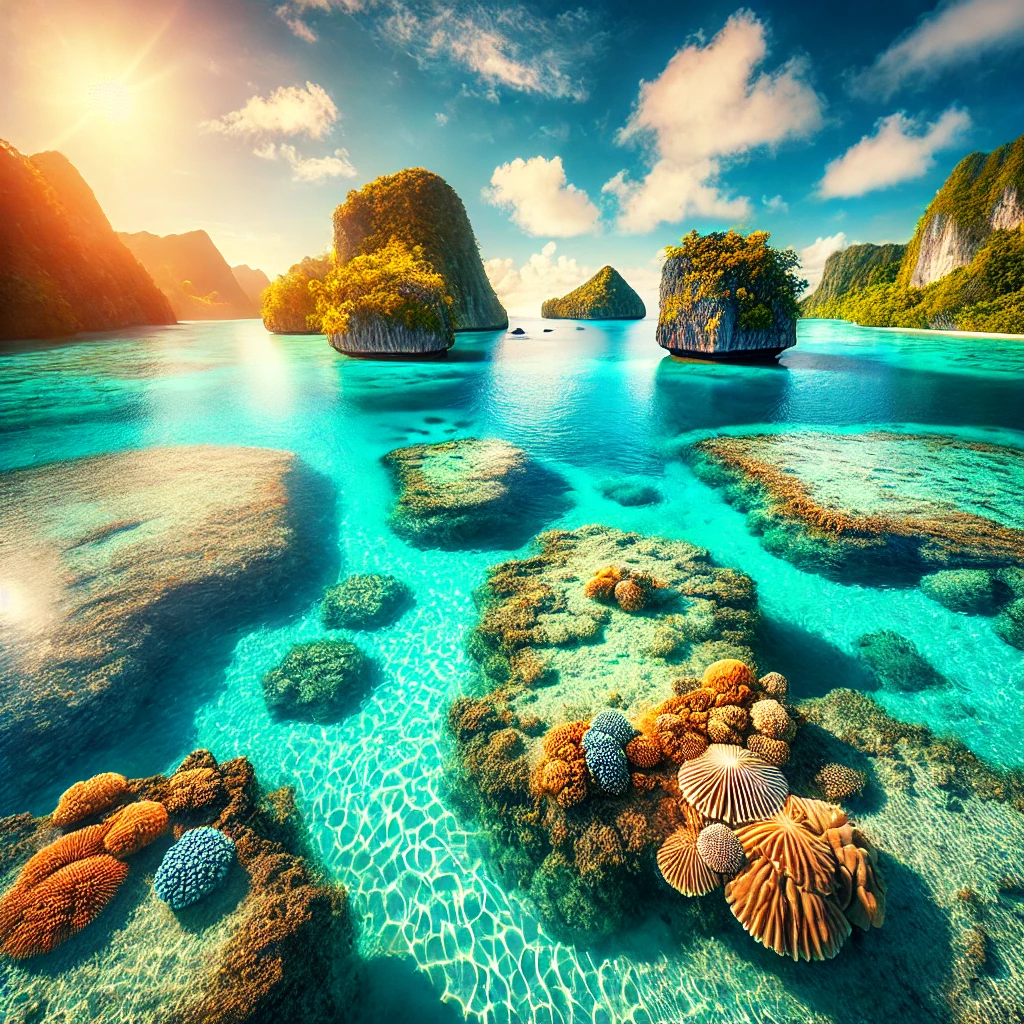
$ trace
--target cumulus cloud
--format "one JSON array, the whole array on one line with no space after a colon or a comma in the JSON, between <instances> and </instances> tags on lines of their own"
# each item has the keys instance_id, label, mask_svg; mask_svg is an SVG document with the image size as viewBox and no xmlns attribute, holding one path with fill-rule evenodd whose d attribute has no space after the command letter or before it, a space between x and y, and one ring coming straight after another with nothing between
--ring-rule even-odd
<instances>
[{"instance_id":1,"label":"cumulus cloud","mask_svg":"<svg viewBox=\"0 0 1024 1024\"><path fill-rule=\"evenodd\" d=\"M1024 43L1024 4L1019 0L959 0L942 4L921 19L911 31L893 43L877 57L873 64L856 75L853 80L854 90L861 93L889 96L908 80L926 78L952 65L973 60L994 49Z\"/></svg>"},{"instance_id":2,"label":"cumulus cloud","mask_svg":"<svg viewBox=\"0 0 1024 1024\"><path fill-rule=\"evenodd\" d=\"M649 143L655 160L643 181L633 181L621 170L603 188L618 198L620 206L619 226L629 232L648 232L662 222L674 223L691 214L730 220L744 217L751 207L748 198L731 196L719 180L725 162L790 139L808 136L821 126L821 101L808 82L805 63L795 58L771 71L758 71L767 54L764 26L751 12L736 13L709 43L693 42L678 50L657 80L641 83L638 101L626 125L618 132L619 143Z\"/></svg>"},{"instance_id":3,"label":"cumulus cloud","mask_svg":"<svg viewBox=\"0 0 1024 1024\"><path fill-rule=\"evenodd\" d=\"M807 293L814 291L820 283L828 256L835 252L845 249L848 245L847 236L842 231L831 236L823 237L819 236L815 242L799 250L802 273L808 284Z\"/></svg>"},{"instance_id":4,"label":"cumulus cloud","mask_svg":"<svg viewBox=\"0 0 1024 1024\"><path fill-rule=\"evenodd\" d=\"M780 194L772 197L762 196L762 204L769 213L789 213L789 205Z\"/></svg>"},{"instance_id":5,"label":"cumulus cloud","mask_svg":"<svg viewBox=\"0 0 1024 1024\"><path fill-rule=\"evenodd\" d=\"M287 144L277 144L269 142L254 148L254 154L262 159L269 160L281 160L290 165L293 181L318 183L328 179L340 177L351 178L356 176L356 169L349 159L346 149L336 149L333 154L323 157L304 157L299 154L294 146Z\"/></svg>"},{"instance_id":6,"label":"cumulus cloud","mask_svg":"<svg viewBox=\"0 0 1024 1024\"><path fill-rule=\"evenodd\" d=\"M933 123L923 129L918 121L898 112L882 119L877 124L874 134L865 136L842 155L828 164L818 190L820 197L854 197L920 177L934 165L936 152L957 144L971 124L968 112L954 106L949 108Z\"/></svg>"},{"instance_id":7,"label":"cumulus cloud","mask_svg":"<svg viewBox=\"0 0 1024 1024\"><path fill-rule=\"evenodd\" d=\"M320 140L330 133L338 117L338 109L322 86L307 81L305 88L297 86L284 86L274 90L267 99L257 95L249 98L243 107L200 125L204 130L234 136L257 137L271 135L297 136L301 135Z\"/></svg>"},{"instance_id":8,"label":"cumulus cloud","mask_svg":"<svg viewBox=\"0 0 1024 1024\"><path fill-rule=\"evenodd\" d=\"M569 183L560 157L549 159L538 156L524 161L521 157L496 168L491 179L491 187L484 190L484 198L490 203L511 213L511 219L528 234L536 236L567 237L583 234L596 230L600 213L584 191Z\"/></svg>"}]
</instances>

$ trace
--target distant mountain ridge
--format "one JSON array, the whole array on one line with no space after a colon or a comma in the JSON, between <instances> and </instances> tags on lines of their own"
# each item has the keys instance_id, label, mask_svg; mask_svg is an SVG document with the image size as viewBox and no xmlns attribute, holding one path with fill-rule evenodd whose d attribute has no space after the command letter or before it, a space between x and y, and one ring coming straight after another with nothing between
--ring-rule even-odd
<instances>
[{"instance_id":1,"label":"distant mountain ridge","mask_svg":"<svg viewBox=\"0 0 1024 1024\"><path fill-rule=\"evenodd\" d=\"M801 303L801 315L850 320L866 326L954 329L1002 333L1024 333L1024 136L989 153L972 153L959 162L920 218L913 237L907 245L857 245L828 257L820 286Z\"/></svg>"},{"instance_id":2,"label":"distant mountain ridge","mask_svg":"<svg viewBox=\"0 0 1024 1024\"><path fill-rule=\"evenodd\" d=\"M613 267L606 265L585 283L564 296L547 300L541 305L541 317L548 318L591 319L643 319L646 315L646 308L641 298Z\"/></svg>"},{"instance_id":3,"label":"distant mountain ridge","mask_svg":"<svg viewBox=\"0 0 1024 1024\"><path fill-rule=\"evenodd\" d=\"M47 152L28 157L0 139L0 340L64 336L84 331L103 331L132 326L175 323L174 311L144 268L118 239L92 191L73 165L61 153Z\"/></svg>"},{"instance_id":4,"label":"distant mountain ridge","mask_svg":"<svg viewBox=\"0 0 1024 1024\"><path fill-rule=\"evenodd\" d=\"M246 295L255 306L259 307L263 291L270 285L270 279L262 269L252 268L247 265L238 265L231 267L233 276Z\"/></svg>"},{"instance_id":5,"label":"distant mountain ridge","mask_svg":"<svg viewBox=\"0 0 1024 1024\"><path fill-rule=\"evenodd\" d=\"M118 236L136 256L168 298L178 318L199 320L249 318L258 316L258 305L243 290L227 262L204 229L190 232L160 236L145 231L133 233L118 232Z\"/></svg>"}]
</instances>

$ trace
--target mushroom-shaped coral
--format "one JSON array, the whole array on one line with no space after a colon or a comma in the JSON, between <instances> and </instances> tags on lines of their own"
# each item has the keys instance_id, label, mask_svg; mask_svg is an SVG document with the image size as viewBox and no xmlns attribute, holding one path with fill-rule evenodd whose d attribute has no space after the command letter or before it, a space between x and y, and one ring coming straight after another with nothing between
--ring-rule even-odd
<instances>
[{"instance_id":1,"label":"mushroom-shaped coral","mask_svg":"<svg viewBox=\"0 0 1024 1024\"><path fill-rule=\"evenodd\" d=\"M712 870L721 875L732 875L739 871L746 863L746 855L742 844L736 833L720 822L714 822L704 827L698 835L696 843L697 851L701 858Z\"/></svg>"},{"instance_id":2,"label":"mushroom-shaped coral","mask_svg":"<svg viewBox=\"0 0 1024 1024\"><path fill-rule=\"evenodd\" d=\"M822 767L814 778L815 783L824 795L827 801L835 802L860 794L867 782L867 777L864 772L836 763L829 763Z\"/></svg>"},{"instance_id":3,"label":"mushroom-shaped coral","mask_svg":"<svg viewBox=\"0 0 1024 1024\"><path fill-rule=\"evenodd\" d=\"M612 740L610 744L598 743L591 745L586 752L586 765L591 775L601 789L610 795L621 796L628 790L630 782L629 764L625 752Z\"/></svg>"},{"instance_id":4,"label":"mushroom-shaped coral","mask_svg":"<svg viewBox=\"0 0 1024 1024\"><path fill-rule=\"evenodd\" d=\"M3 941L2 952L15 959L23 959L51 951L88 925L113 898L128 872L127 865L108 854L99 854L65 864L33 887L19 891L17 902L17 914L6 915L2 933Z\"/></svg>"},{"instance_id":5,"label":"mushroom-shaped coral","mask_svg":"<svg viewBox=\"0 0 1024 1024\"><path fill-rule=\"evenodd\" d=\"M660 746L648 737L644 735L638 735L628 742L624 749L628 760L631 765L642 768L651 768L656 766L663 760L663 754Z\"/></svg>"},{"instance_id":6,"label":"mushroom-shaped coral","mask_svg":"<svg viewBox=\"0 0 1024 1024\"><path fill-rule=\"evenodd\" d=\"M756 677L750 668L743 662L737 659L723 659L713 663L706 668L702 676L701 685L705 688L720 692L736 689L742 685L752 687L756 685Z\"/></svg>"},{"instance_id":7,"label":"mushroom-shaped coral","mask_svg":"<svg viewBox=\"0 0 1024 1024\"><path fill-rule=\"evenodd\" d=\"M100 774L74 784L62 794L51 818L55 826L64 827L107 810L115 804L127 791L127 779L122 775L111 772Z\"/></svg>"},{"instance_id":8,"label":"mushroom-shaped coral","mask_svg":"<svg viewBox=\"0 0 1024 1024\"><path fill-rule=\"evenodd\" d=\"M219 830L205 826L187 831L166 853L157 871L154 881L154 889L157 896L175 910L183 909L198 901L216 889L225 880L235 855L235 845L232 839Z\"/></svg>"},{"instance_id":9,"label":"mushroom-shaped coral","mask_svg":"<svg viewBox=\"0 0 1024 1024\"><path fill-rule=\"evenodd\" d=\"M633 727L622 713L611 709L607 709L598 713L591 722L590 729L602 732L614 738L620 746L624 746L637 735L637 730Z\"/></svg>"},{"instance_id":10,"label":"mushroom-shaped coral","mask_svg":"<svg viewBox=\"0 0 1024 1024\"><path fill-rule=\"evenodd\" d=\"M626 579L617 583L614 589L614 597L620 608L624 611L632 613L640 611L645 607L647 600L647 595L641 585L633 579Z\"/></svg>"},{"instance_id":11,"label":"mushroom-shaped coral","mask_svg":"<svg viewBox=\"0 0 1024 1024\"><path fill-rule=\"evenodd\" d=\"M825 831L825 836L832 848L838 862L836 899L846 919L853 925L865 930L884 925L886 905L886 887L878 866L878 853L862 834L846 820L845 815L840 815L842 823Z\"/></svg>"},{"instance_id":12,"label":"mushroom-shaped coral","mask_svg":"<svg viewBox=\"0 0 1024 1024\"><path fill-rule=\"evenodd\" d=\"M680 766L678 777L680 790L687 801L708 818L725 821L730 826L770 816L782 808L789 791L786 779L779 770L745 748L726 744L712 744L702 756Z\"/></svg>"},{"instance_id":13,"label":"mushroom-shaped coral","mask_svg":"<svg viewBox=\"0 0 1024 1024\"><path fill-rule=\"evenodd\" d=\"M770 738L787 741L792 738L795 731L794 725L784 707L776 700L770 698L757 701L751 706L750 717L753 726L756 731Z\"/></svg>"},{"instance_id":14,"label":"mushroom-shaped coral","mask_svg":"<svg viewBox=\"0 0 1024 1024\"><path fill-rule=\"evenodd\" d=\"M157 838L167 830L169 822L167 810L163 804L155 801L141 801L126 805L108 821L109 828L103 842L106 852L118 857L124 857L136 853Z\"/></svg>"},{"instance_id":15,"label":"mushroom-shaped coral","mask_svg":"<svg viewBox=\"0 0 1024 1024\"><path fill-rule=\"evenodd\" d=\"M711 869L698 853L697 846L698 832L687 826L683 826L671 833L659 849L656 858L660 870L667 883L685 896L701 896L711 891L721 884L721 876Z\"/></svg>"}]
</instances>

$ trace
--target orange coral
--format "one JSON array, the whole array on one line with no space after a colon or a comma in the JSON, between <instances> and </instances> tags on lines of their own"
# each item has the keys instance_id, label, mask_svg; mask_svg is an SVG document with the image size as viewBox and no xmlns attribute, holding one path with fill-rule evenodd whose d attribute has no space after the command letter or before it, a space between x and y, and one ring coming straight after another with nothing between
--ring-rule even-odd
<instances>
[{"instance_id":1,"label":"orange coral","mask_svg":"<svg viewBox=\"0 0 1024 1024\"><path fill-rule=\"evenodd\" d=\"M624 749L630 764L642 768L653 768L661 762L663 755L661 747L650 738L642 734L635 737L627 743Z\"/></svg>"},{"instance_id":2,"label":"orange coral","mask_svg":"<svg viewBox=\"0 0 1024 1024\"><path fill-rule=\"evenodd\" d=\"M790 755L790 749L789 744L782 740L777 740L754 732L747 738L746 747L772 765L780 767L788 762Z\"/></svg>"},{"instance_id":3,"label":"orange coral","mask_svg":"<svg viewBox=\"0 0 1024 1024\"><path fill-rule=\"evenodd\" d=\"M691 761L703 755L709 746L708 740L698 733L685 732L679 740L678 751L682 761Z\"/></svg>"},{"instance_id":4,"label":"orange coral","mask_svg":"<svg viewBox=\"0 0 1024 1024\"><path fill-rule=\"evenodd\" d=\"M204 808L216 801L221 789L216 771L208 766L177 772L169 777L168 784L169 793L164 801L165 808L171 813L177 813Z\"/></svg>"},{"instance_id":5,"label":"orange coral","mask_svg":"<svg viewBox=\"0 0 1024 1024\"><path fill-rule=\"evenodd\" d=\"M169 823L167 810L163 804L153 801L141 801L127 805L115 814L109 821L109 830L104 839L104 849L118 858L128 856L139 851L166 831Z\"/></svg>"},{"instance_id":6,"label":"orange coral","mask_svg":"<svg viewBox=\"0 0 1024 1024\"><path fill-rule=\"evenodd\" d=\"M560 759L553 759L548 761L542 766L540 779L541 791L557 796L565 787L569 781L570 775L570 764Z\"/></svg>"},{"instance_id":7,"label":"orange coral","mask_svg":"<svg viewBox=\"0 0 1024 1024\"><path fill-rule=\"evenodd\" d=\"M584 596L588 598L603 601L609 601L613 599L617 581L610 577L602 576L598 575L591 579L584 587Z\"/></svg>"},{"instance_id":8,"label":"orange coral","mask_svg":"<svg viewBox=\"0 0 1024 1024\"><path fill-rule=\"evenodd\" d=\"M51 951L88 925L112 899L127 875L128 865L107 854L100 854L67 864L21 895L19 919L7 935L1 951L14 959L22 959Z\"/></svg>"},{"instance_id":9,"label":"orange coral","mask_svg":"<svg viewBox=\"0 0 1024 1024\"><path fill-rule=\"evenodd\" d=\"M656 776L644 774L639 772L635 772L631 774L631 781L634 788L639 792L648 792L657 787L659 781Z\"/></svg>"},{"instance_id":10,"label":"orange coral","mask_svg":"<svg viewBox=\"0 0 1024 1024\"><path fill-rule=\"evenodd\" d=\"M548 756L557 756L560 749L567 745L579 744L590 723L583 721L574 721L557 725L548 731L543 740L543 749Z\"/></svg>"},{"instance_id":11,"label":"orange coral","mask_svg":"<svg viewBox=\"0 0 1024 1024\"><path fill-rule=\"evenodd\" d=\"M115 804L127 791L127 779L122 775L110 772L100 774L74 784L63 793L52 816L53 823L61 828L107 810Z\"/></svg>"},{"instance_id":12,"label":"orange coral","mask_svg":"<svg viewBox=\"0 0 1024 1024\"><path fill-rule=\"evenodd\" d=\"M715 662L706 668L702 676L702 686L719 692L734 690L741 685L752 688L756 685L757 679L752 670L743 662L736 659L724 659Z\"/></svg>"},{"instance_id":13,"label":"orange coral","mask_svg":"<svg viewBox=\"0 0 1024 1024\"><path fill-rule=\"evenodd\" d=\"M646 594L642 587L632 579L626 579L617 583L614 589L614 598L622 610L630 613L642 610L646 603Z\"/></svg>"}]
</instances>

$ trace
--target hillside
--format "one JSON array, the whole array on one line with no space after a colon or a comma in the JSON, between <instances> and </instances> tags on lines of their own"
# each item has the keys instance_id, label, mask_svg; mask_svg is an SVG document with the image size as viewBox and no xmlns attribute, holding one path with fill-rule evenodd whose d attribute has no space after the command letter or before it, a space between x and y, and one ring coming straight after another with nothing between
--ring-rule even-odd
<instances>
[{"instance_id":1,"label":"hillside","mask_svg":"<svg viewBox=\"0 0 1024 1024\"><path fill-rule=\"evenodd\" d=\"M898 261L886 262L885 250L902 248L891 246L857 246L829 257L820 288L801 303L801 315L845 319L867 326L949 329L1024 334L1024 136L989 153L973 153L961 160L927 208Z\"/></svg>"},{"instance_id":2,"label":"hillside","mask_svg":"<svg viewBox=\"0 0 1024 1024\"><path fill-rule=\"evenodd\" d=\"M131 234L121 232L118 236L136 256L168 298L178 318L201 320L257 317L257 304L248 297L237 281L230 267L205 231L198 230L176 235L159 236L144 231Z\"/></svg>"},{"instance_id":3,"label":"hillside","mask_svg":"<svg viewBox=\"0 0 1024 1024\"><path fill-rule=\"evenodd\" d=\"M27 158L5 142L0 144L0 340L62 336L84 331L101 331L146 324L175 323L174 312L145 270L116 236L87 183L63 155L51 151Z\"/></svg>"},{"instance_id":4,"label":"hillside","mask_svg":"<svg viewBox=\"0 0 1024 1024\"><path fill-rule=\"evenodd\" d=\"M334 265L330 254L317 257L306 257L298 263L291 266L286 274L278 276L261 295L261 315L265 327L270 333L287 334L321 334L321 324L317 315L315 302L309 288L310 281L323 281Z\"/></svg>"},{"instance_id":5,"label":"hillside","mask_svg":"<svg viewBox=\"0 0 1024 1024\"><path fill-rule=\"evenodd\" d=\"M646 314L646 308L640 297L613 267L605 266L589 280L563 297L549 299L542 304L541 316L545 318L595 319L642 319Z\"/></svg>"},{"instance_id":6,"label":"hillside","mask_svg":"<svg viewBox=\"0 0 1024 1024\"><path fill-rule=\"evenodd\" d=\"M421 168L412 168L375 179L359 190L352 190L334 213L334 244L337 260L342 264L357 256L375 253L393 240L422 249L423 256L443 278L452 302L456 330L504 329L508 323L507 315L486 276L471 225L463 203L453 189L439 176Z\"/></svg>"},{"instance_id":7,"label":"hillside","mask_svg":"<svg viewBox=\"0 0 1024 1024\"><path fill-rule=\"evenodd\" d=\"M257 268L251 268L247 265L231 266L232 273L242 290L254 305L258 307L261 301L262 292L269 286L270 281L265 272Z\"/></svg>"}]
</instances>

